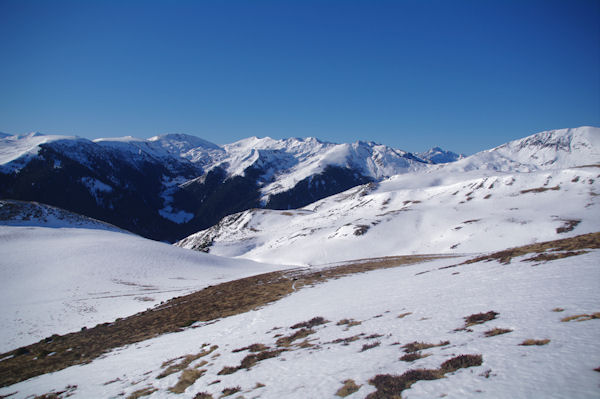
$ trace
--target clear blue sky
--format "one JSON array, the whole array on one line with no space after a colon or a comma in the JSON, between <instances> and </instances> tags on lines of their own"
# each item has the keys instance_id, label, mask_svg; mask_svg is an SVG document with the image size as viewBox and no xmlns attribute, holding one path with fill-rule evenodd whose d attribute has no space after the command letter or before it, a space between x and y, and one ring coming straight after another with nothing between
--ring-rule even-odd
<instances>
[{"instance_id":1,"label":"clear blue sky","mask_svg":"<svg viewBox=\"0 0 600 399\"><path fill-rule=\"evenodd\" d=\"M490 1L486 0L342 1L124 1L0 0L0 131L16 134L34 131L77 135L90 138L131 135L142 138L169 132L189 133L222 144L253 135L277 138L313 136L336 142L371 140L410 151L420 151L435 145L468 154L543 130L584 125L600 126L600 0Z\"/></svg>"}]
</instances>

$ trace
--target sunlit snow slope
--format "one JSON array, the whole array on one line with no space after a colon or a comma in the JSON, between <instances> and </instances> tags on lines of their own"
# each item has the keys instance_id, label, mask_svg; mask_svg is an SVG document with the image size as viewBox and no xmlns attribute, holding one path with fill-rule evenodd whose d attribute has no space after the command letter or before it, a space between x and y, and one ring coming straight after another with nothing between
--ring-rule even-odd
<instances>
[{"instance_id":1,"label":"sunlit snow slope","mask_svg":"<svg viewBox=\"0 0 600 399\"><path fill-rule=\"evenodd\" d=\"M325 199L298 210L287 211L251 210L226 217L217 225L180 241L177 245L190 249L207 250L214 254L241 257L263 261L302 264L319 264L350 259L417 253L462 253L486 251L595 231L600 228L600 214L598 195L600 191L600 128L580 128L545 132L442 166L434 166L424 171L395 176L378 184L365 185Z\"/></svg>"},{"instance_id":2,"label":"sunlit snow slope","mask_svg":"<svg viewBox=\"0 0 600 399\"><path fill-rule=\"evenodd\" d=\"M203 288L208 285L271 270L270 266L249 261L231 260L184 250L166 244L144 239L100 222L56 208L31 203L0 201L0 317L0 352L31 343L55 333L66 333L141 311L166 299Z\"/></svg>"},{"instance_id":3,"label":"sunlit snow slope","mask_svg":"<svg viewBox=\"0 0 600 399\"><path fill-rule=\"evenodd\" d=\"M249 312L206 323L115 350L88 364L72 367L0 389L0 395L12 394L19 399L52 392L67 392L71 398L133 398L143 394L150 398L221 398L227 393L236 392L231 397L274 399L287 398L338 398L345 381L352 379L356 392L346 391L351 399L393 397L389 396L370 396L377 388L368 382L378 374L400 375L414 369L438 369L444 362L462 355L480 356L481 364L447 373L443 378L418 381L401 393L402 398L596 398L598 394L598 369L600 362L598 331L600 320L592 318L600 302L597 282L600 278L599 250L593 248L587 254L544 262L525 261L531 254L504 264L495 261L458 265L463 259L448 259L352 275L302 289L274 303ZM466 325L466 318L477 314L490 315L478 324ZM306 323L316 317L323 317L314 324ZM530 340L538 344L523 345Z\"/></svg>"}]
</instances>

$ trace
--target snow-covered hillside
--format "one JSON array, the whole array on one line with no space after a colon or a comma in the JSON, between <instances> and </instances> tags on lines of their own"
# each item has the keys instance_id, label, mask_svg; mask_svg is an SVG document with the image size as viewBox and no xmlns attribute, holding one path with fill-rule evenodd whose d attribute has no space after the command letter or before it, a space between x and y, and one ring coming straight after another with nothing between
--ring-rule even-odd
<instances>
[{"instance_id":1,"label":"snow-covered hillside","mask_svg":"<svg viewBox=\"0 0 600 399\"><path fill-rule=\"evenodd\" d=\"M598 333L600 296L597 286L600 276L598 248L582 255L544 261L528 261L532 254L513 258L508 265L491 260L462 265L463 258L443 259L347 276L303 288L276 302L248 312L206 323L198 323L187 329L116 349L90 363L47 374L0 389L0 395L13 394L12 398L23 398L50 393L77 398L104 397L194 398L203 399L230 397L263 398L397 398L385 390L395 386L394 394L407 398L595 398L598 394L598 368L600 361Z\"/></svg>"},{"instance_id":2,"label":"snow-covered hillside","mask_svg":"<svg viewBox=\"0 0 600 399\"><path fill-rule=\"evenodd\" d=\"M0 200L0 303L0 352L33 342L56 333L62 334L136 313L170 298L203 288L208 285L270 270L274 267L249 261L230 260L180 249L167 244L151 241L120 230L112 226L55 208L42 205Z\"/></svg>"},{"instance_id":3,"label":"snow-covered hillside","mask_svg":"<svg viewBox=\"0 0 600 399\"><path fill-rule=\"evenodd\" d=\"M511 246L600 230L600 214L598 196L600 192L599 169L596 165L600 164L600 128L581 128L541 133L449 164L434 166L420 172L397 175L380 183L361 186L294 211L250 210L227 217L215 226L180 241L177 245L191 249L208 250L213 254L242 257L255 260L301 264L319 264L332 261L414 253L462 253L494 250Z\"/></svg>"}]
</instances>

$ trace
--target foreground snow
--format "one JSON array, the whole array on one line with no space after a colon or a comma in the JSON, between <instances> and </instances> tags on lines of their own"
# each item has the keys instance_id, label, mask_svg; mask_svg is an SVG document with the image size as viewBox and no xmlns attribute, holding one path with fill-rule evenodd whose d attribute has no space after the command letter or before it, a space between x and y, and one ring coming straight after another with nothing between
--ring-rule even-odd
<instances>
[{"instance_id":1,"label":"foreground snow","mask_svg":"<svg viewBox=\"0 0 600 399\"><path fill-rule=\"evenodd\" d=\"M21 398L72 387L73 398L127 396L143 389L155 390L149 398L183 397L192 398L199 392L208 392L218 399L225 388L238 387L245 398L332 398L345 380L353 379L361 388L349 398L363 398L374 389L367 380L381 373L401 374L409 369L436 368L447 359L462 354L482 354L482 366L461 369L435 381L420 381L402 393L402 398L463 397L500 398L590 398L597 397L600 360L599 320L560 322L566 316L597 312L600 299L597 283L600 279L600 250L594 250L587 254L538 264L515 259L508 265L491 262L482 262L443 269L438 268L459 263L462 259L455 258L349 276L298 291L278 302L253 311L118 349L92 363L41 376L0 390L0 395L17 392L12 398ZM307 337L311 346L292 345L277 357L261 361L247 370L243 368L232 374L217 375L226 366L238 366L248 351L231 352L258 342L275 349L278 335L288 336L295 331L289 326L322 315L329 323L313 327L315 333ZM213 352L192 362L189 367L205 370L203 375L180 395L169 391L178 382L181 372L157 379L166 369L165 361L208 349L214 345L219 346ZM421 351L426 356L411 363L399 360L404 353L402 346L415 341L437 344L446 340L448 344ZM498 312L496 319L462 330L467 315L491 311ZM484 332L496 327L513 330L501 335L485 337ZM520 346L526 339L549 339L546 345ZM358 335L358 339L345 345L334 340ZM341 319L355 319L360 325L337 324ZM363 351L377 341L379 345Z\"/></svg>"},{"instance_id":2,"label":"foreground snow","mask_svg":"<svg viewBox=\"0 0 600 399\"><path fill-rule=\"evenodd\" d=\"M248 261L230 260L177 248L170 245L149 240L124 232L112 231L105 225L79 219L76 223L90 228L68 228L74 225L73 220L57 219L53 216L44 222L37 220L15 220L2 223L38 224L43 223L56 227L14 226L0 226L0 352L38 341L55 333L61 334L136 313L170 298L197 290L212 284L272 270L273 266Z\"/></svg>"}]
</instances>

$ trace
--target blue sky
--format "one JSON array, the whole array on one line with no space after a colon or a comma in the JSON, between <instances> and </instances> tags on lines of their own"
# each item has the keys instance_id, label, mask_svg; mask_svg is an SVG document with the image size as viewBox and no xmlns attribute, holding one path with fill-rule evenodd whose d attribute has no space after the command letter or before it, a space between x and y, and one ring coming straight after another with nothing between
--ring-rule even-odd
<instances>
[{"instance_id":1,"label":"blue sky","mask_svg":"<svg viewBox=\"0 0 600 399\"><path fill-rule=\"evenodd\" d=\"M471 153L543 130L584 125L600 126L600 0L491 1L485 0L461 1L310 1L61 1L0 0L0 131L16 134L34 131L77 135L90 138L128 135L146 137L169 132L188 133L221 144L252 136L280 138L313 136L333 142L371 140L410 151L420 151L436 145L456 151Z\"/></svg>"}]
</instances>

